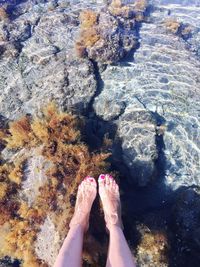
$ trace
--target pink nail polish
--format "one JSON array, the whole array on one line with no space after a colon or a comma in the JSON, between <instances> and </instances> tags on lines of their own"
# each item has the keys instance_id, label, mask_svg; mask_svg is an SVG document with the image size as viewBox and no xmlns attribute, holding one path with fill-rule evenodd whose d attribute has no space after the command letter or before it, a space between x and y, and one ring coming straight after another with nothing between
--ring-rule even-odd
<instances>
[{"instance_id":1,"label":"pink nail polish","mask_svg":"<svg viewBox=\"0 0 200 267\"><path fill-rule=\"evenodd\" d=\"M104 176L110 179L114 179L111 175L107 174Z\"/></svg>"},{"instance_id":2,"label":"pink nail polish","mask_svg":"<svg viewBox=\"0 0 200 267\"><path fill-rule=\"evenodd\" d=\"M102 173L99 177L99 179L103 179L101 180L105 179L105 175L103 174Z\"/></svg>"},{"instance_id":3,"label":"pink nail polish","mask_svg":"<svg viewBox=\"0 0 200 267\"><path fill-rule=\"evenodd\" d=\"M93 178L89 178L90 181L93 182Z\"/></svg>"}]
</instances>

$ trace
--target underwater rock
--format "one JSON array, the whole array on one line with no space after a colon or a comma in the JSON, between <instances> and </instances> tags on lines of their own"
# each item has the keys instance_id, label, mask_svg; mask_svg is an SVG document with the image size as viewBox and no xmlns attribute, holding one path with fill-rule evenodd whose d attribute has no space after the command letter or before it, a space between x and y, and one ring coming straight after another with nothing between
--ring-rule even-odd
<instances>
[{"instance_id":1,"label":"underwater rock","mask_svg":"<svg viewBox=\"0 0 200 267\"><path fill-rule=\"evenodd\" d=\"M141 225L137 228L141 236L140 238L140 242L137 248L136 259L137 264L138 266L149 267L153 267L157 266L161 267L165 267L169 266L167 255L168 249L169 247L166 233L165 232L157 231L153 231L151 232L145 225Z\"/></svg>"},{"instance_id":2,"label":"underwater rock","mask_svg":"<svg viewBox=\"0 0 200 267\"><path fill-rule=\"evenodd\" d=\"M188 264L188 266L195 266L200 260L199 252L200 250L200 229L199 225L200 211L200 192L199 188L185 188L179 192L177 196L176 203L172 210L171 225L173 233L176 235L176 242L178 247L179 247L177 256L179 257L180 263L184 264Z\"/></svg>"},{"instance_id":3,"label":"underwater rock","mask_svg":"<svg viewBox=\"0 0 200 267\"><path fill-rule=\"evenodd\" d=\"M146 1L124 1L116 0L112 1L74 0L64 1L26 0L24 1L11 1L1 10L0 27L0 111L2 118L17 119L23 115L40 113L40 108L53 98L63 110L74 111L82 115L86 112L88 117L97 120L95 125L117 126L116 136L120 137L123 162L119 166L125 163L130 172L129 182L131 190L135 188L132 184L144 187L139 189L138 195L152 187L157 190L154 181L162 183L160 194L166 189L172 194L181 188L200 185L200 123L199 119L200 87L200 31L200 8L198 0L148 0L150 5L146 11ZM5 146L4 134L0 141L2 152L1 156L0 225L9 220L12 231L8 237L10 247L5 248L6 254L24 260L24 266L45 266L42 260L52 263L51 255L44 256L39 249L45 246L37 238L39 231L42 237L45 232L42 227L50 224L53 234L58 233L62 240L68 231L67 226L72 214L77 185L80 181L81 175L74 180L80 166L90 165L82 175L88 174L89 169L96 176L109 166L104 162L108 155L90 154L90 148L79 142L79 131L73 129L74 125L69 123L71 130L61 132L66 123L54 116L57 112L50 112L51 126L41 118L30 128L31 123L26 124L27 119L15 125L12 134L13 138L9 139L10 148ZM199 217L199 191L191 188L174 200L172 232L179 237L183 246L177 245L176 252L182 249L181 267L186 261L187 254L196 262L187 266L197 266L199 262L199 226L197 222ZM80 12L91 10L89 24L91 31L83 34L87 41L87 46L82 43L76 44L81 35ZM165 21L175 19L184 25L189 25L192 29L191 33L187 32L189 28L183 29L187 35L173 34L179 31L179 25L167 24L172 31L166 28ZM41 145L45 141L45 148L38 160L27 152L33 146ZM146 251L145 242L141 242L140 265L145 266L145 260L153 257ZM39 180L37 188L29 198L21 193L22 189L30 191L34 179ZM144 238L152 241L152 247L156 250L163 246L151 233ZM50 171L40 164L44 158L52 160L56 167ZM43 172L35 173L30 167L33 162L36 168L44 167ZM140 209L145 217L147 207L153 208L140 202ZM90 263L98 267L97 257L92 255ZM32 250L34 241L37 240L37 257ZM39 182L44 171L48 178L43 180L44 184ZM28 172L28 181L23 174L23 166ZM51 223L47 218L47 213L51 213ZM77 151L81 150L81 156L77 158ZM69 193L69 184L74 186ZM47 132L48 127L56 131ZM11 264L2 260L0 264ZM67 147L63 148L60 138ZM29 166L23 164L25 159ZM167 204L172 200L168 197ZM69 137L64 135L69 131ZM35 144L35 137L39 143ZM25 228L29 234L24 233ZM162 207L159 202L157 206Z\"/></svg>"},{"instance_id":4,"label":"underwater rock","mask_svg":"<svg viewBox=\"0 0 200 267\"><path fill-rule=\"evenodd\" d=\"M36 151L37 150L33 150L32 155L25 161L24 166L24 175L23 179L22 186L21 198L25 199L29 206L33 206L36 199L40 192L39 193L39 188L43 186L47 181L46 171L51 167L52 167L52 163L45 160L45 158L39 154L38 157Z\"/></svg>"},{"instance_id":5,"label":"underwater rock","mask_svg":"<svg viewBox=\"0 0 200 267\"><path fill-rule=\"evenodd\" d=\"M108 6L97 13L95 11L89 10L83 11L80 15L80 35L76 42L76 48L77 54L81 57L87 57L97 62L101 62L103 63L110 64L118 61L128 54L131 50L135 49L138 44L138 38L137 34L138 22L143 20L143 13L145 12L147 5L146 1L136 1L132 3L123 3L123 1L117 0L113 0ZM141 16L141 19L139 19L138 12Z\"/></svg>"},{"instance_id":6,"label":"underwater rock","mask_svg":"<svg viewBox=\"0 0 200 267\"><path fill-rule=\"evenodd\" d=\"M161 17L162 16L157 16L157 20L163 21L166 27L167 26L166 22L170 22L169 23L172 27L172 32L173 30L173 26L175 26L174 30L177 35L182 38L186 43L186 48L193 52L197 55L198 58L200 56L199 51L199 38L200 16L200 9L198 1L180 1L182 2L172 0L171 2L172 2L170 6L169 7L170 2L168 1L162 1L157 5L161 4L161 6L157 7L159 11L160 7L164 13L165 11L165 16ZM158 1L153 0L152 3L155 7Z\"/></svg>"},{"instance_id":7,"label":"underwater rock","mask_svg":"<svg viewBox=\"0 0 200 267\"><path fill-rule=\"evenodd\" d=\"M50 100L57 100L60 106L67 109L73 108L80 112L87 107L96 90L96 82L93 65L88 59L78 59L75 55L74 47L75 39L78 29L78 14L76 10L64 10L57 8L49 12L46 3L31 4L27 2L18 5L12 10L14 18L8 23L0 24L0 36L3 41L0 51L0 111L3 116L13 119L25 113L33 113ZM18 12L23 9L22 13Z\"/></svg>"},{"instance_id":8,"label":"underwater rock","mask_svg":"<svg viewBox=\"0 0 200 267\"><path fill-rule=\"evenodd\" d=\"M149 23L143 23L140 29L140 45L134 54L134 57L129 57L126 62L108 66L101 74L101 78L104 85L100 93L95 99L93 106L97 114L105 120L109 114L109 110L106 106L106 102L120 104L132 110L143 109L150 113L154 117L156 126L161 126L165 129L160 137L160 142L163 146L158 148L162 151L162 168L165 182L168 187L174 190L182 186L200 185L199 179L200 171L200 145L199 140L200 126L199 117L200 85L199 75L200 67L200 62L194 53L187 47L187 43L181 38L172 34L167 33L163 23L165 19L170 17L168 10L177 10L176 14L179 13L183 23L192 23L194 20L194 27L198 26L199 20L195 17L199 18L198 8L192 7L188 9L177 6L165 5L155 7L150 14ZM137 139L137 133L133 133L130 137L124 131L120 138L126 143L126 139ZM149 142L153 140L153 132ZM123 115L123 111L121 116L117 117L120 120ZM184 15L191 15L191 19ZM101 107L105 107L104 112L102 111ZM144 138L139 136L140 139ZM154 136L156 136L156 130Z\"/></svg>"},{"instance_id":9,"label":"underwater rock","mask_svg":"<svg viewBox=\"0 0 200 267\"><path fill-rule=\"evenodd\" d=\"M42 225L39 233L37 237L37 239L35 243L35 250L38 257L39 258L46 262L49 266L53 266L54 263L57 255L59 251L59 249L61 245L59 233L56 230L55 226L51 220L48 216L45 220L44 224Z\"/></svg>"},{"instance_id":10,"label":"underwater rock","mask_svg":"<svg viewBox=\"0 0 200 267\"><path fill-rule=\"evenodd\" d=\"M99 28L100 26L99 33L100 37L94 45L87 49L86 49L88 53L88 57L98 62L109 63L116 62L120 60L126 54L132 49L136 47L137 43L137 37L135 29L135 24L134 20L129 24L123 19L117 19L109 14L100 13L99 20Z\"/></svg>"},{"instance_id":11,"label":"underwater rock","mask_svg":"<svg viewBox=\"0 0 200 267\"><path fill-rule=\"evenodd\" d=\"M102 101L104 102L99 101L95 101L94 106L96 111L97 109L98 111L98 115L102 117L103 117L104 120L109 121L117 119L124 111L125 110L125 106L123 102L119 102L107 99L107 101Z\"/></svg>"},{"instance_id":12,"label":"underwater rock","mask_svg":"<svg viewBox=\"0 0 200 267\"><path fill-rule=\"evenodd\" d=\"M118 134L122 141L122 156L126 165L127 165L130 171L131 177L129 177L129 181L134 181L137 185L142 186L146 186L153 178L154 167L154 163L157 157L157 150L155 140L155 123L154 119L151 114L147 111L143 109L136 109L132 108L126 109L124 113L120 117L118 123Z\"/></svg>"}]
</instances>

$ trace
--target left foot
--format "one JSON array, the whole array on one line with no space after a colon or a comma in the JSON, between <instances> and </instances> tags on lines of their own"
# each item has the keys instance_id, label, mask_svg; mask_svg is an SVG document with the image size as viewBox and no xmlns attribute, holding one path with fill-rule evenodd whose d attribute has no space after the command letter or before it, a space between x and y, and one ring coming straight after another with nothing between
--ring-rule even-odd
<instances>
[{"instance_id":1,"label":"left foot","mask_svg":"<svg viewBox=\"0 0 200 267\"><path fill-rule=\"evenodd\" d=\"M81 183L78 188L77 198L75 207L75 211L71 221L70 224L70 229L74 226L80 225L83 229L85 231L87 231L89 226L89 216L91 209L93 203L97 193L97 185L95 179L91 177L87 176Z\"/></svg>"}]
</instances>

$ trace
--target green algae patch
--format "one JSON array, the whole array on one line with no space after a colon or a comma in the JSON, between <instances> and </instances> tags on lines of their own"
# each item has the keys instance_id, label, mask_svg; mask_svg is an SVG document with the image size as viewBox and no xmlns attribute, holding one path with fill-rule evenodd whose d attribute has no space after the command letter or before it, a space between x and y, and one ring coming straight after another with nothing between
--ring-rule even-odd
<instances>
[{"instance_id":1,"label":"green algae patch","mask_svg":"<svg viewBox=\"0 0 200 267\"><path fill-rule=\"evenodd\" d=\"M84 124L83 120L71 114L60 111L53 102L46 106L38 116L25 116L16 121L10 122L7 129L2 129L0 133L1 141L5 147L2 151L0 171L0 234L1 238L0 257L2 258L8 256L14 259L21 261L21 266L52 266L55 257L69 229L69 223L73 214L77 188L85 176L90 175L97 179L99 174L109 169L109 163L106 161L110 154L103 151L90 151L88 146L83 141L81 130ZM92 252L90 247L100 248L100 244L94 236L89 233L85 243L85 249L83 257L86 262L98 266L100 257L96 251ZM48 231L54 236L55 244L49 244L49 249L45 255L41 254L45 243L45 238L48 240ZM95 214L95 222L102 221L102 212ZM47 232L46 237L42 238L42 232ZM53 255L47 253L52 250L56 253ZM100 253L104 250L99 249Z\"/></svg>"}]
</instances>

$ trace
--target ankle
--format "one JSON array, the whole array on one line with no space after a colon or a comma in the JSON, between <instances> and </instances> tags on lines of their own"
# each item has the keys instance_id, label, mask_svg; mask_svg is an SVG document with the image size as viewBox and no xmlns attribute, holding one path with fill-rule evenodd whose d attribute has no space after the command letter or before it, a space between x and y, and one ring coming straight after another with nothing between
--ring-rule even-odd
<instances>
[{"instance_id":1,"label":"ankle","mask_svg":"<svg viewBox=\"0 0 200 267\"><path fill-rule=\"evenodd\" d=\"M84 234L86 227L87 226L81 223L77 223L79 224L71 224L70 227L70 231L75 232L83 232Z\"/></svg>"},{"instance_id":2,"label":"ankle","mask_svg":"<svg viewBox=\"0 0 200 267\"><path fill-rule=\"evenodd\" d=\"M115 225L112 224L112 225L107 226L107 228L109 232L118 231L123 231L123 229L122 225L117 225L119 224Z\"/></svg>"}]
</instances>

